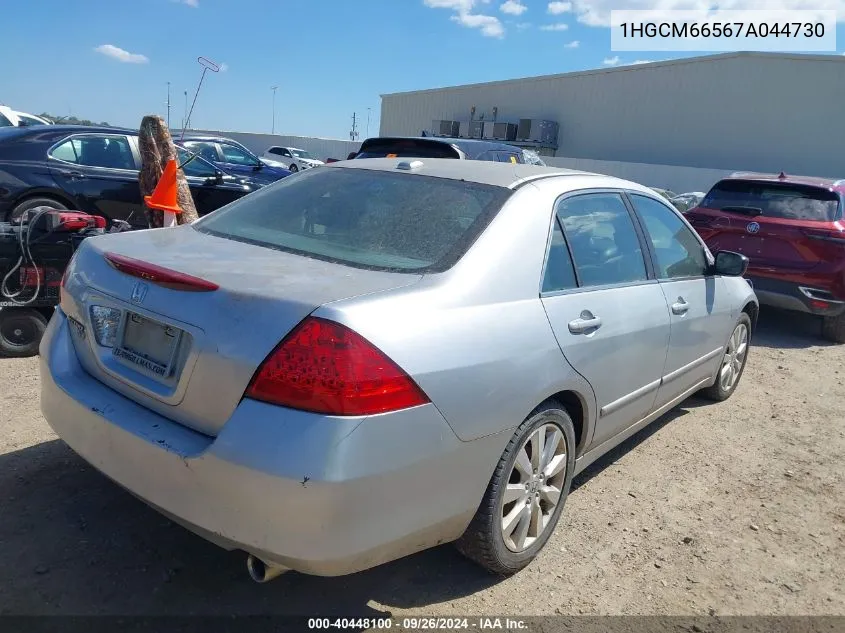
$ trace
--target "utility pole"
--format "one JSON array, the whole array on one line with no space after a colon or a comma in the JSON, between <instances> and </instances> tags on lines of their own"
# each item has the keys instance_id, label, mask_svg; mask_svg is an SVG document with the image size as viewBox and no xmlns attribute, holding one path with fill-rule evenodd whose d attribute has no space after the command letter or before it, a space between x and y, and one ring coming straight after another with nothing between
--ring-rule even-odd
<instances>
[{"instance_id":1,"label":"utility pole","mask_svg":"<svg viewBox=\"0 0 845 633\"><path fill-rule=\"evenodd\" d=\"M350 132L350 140L355 141L359 135L357 131L357 113L353 112L352 119L352 128Z\"/></svg>"},{"instance_id":2,"label":"utility pole","mask_svg":"<svg viewBox=\"0 0 845 633\"><path fill-rule=\"evenodd\" d=\"M170 88L171 82L167 81L167 125L170 129L170 113L171 109L170 94Z\"/></svg>"},{"instance_id":3,"label":"utility pole","mask_svg":"<svg viewBox=\"0 0 845 633\"><path fill-rule=\"evenodd\" d=\"M275 134L275 106L276 92L279 86L272 86L271 89L273 94L272 101L272 123L271 134Z\"/></svg>"},{"instance_id":4,"label":"utility pole","mask_svg":"<svg viewBox=\"0 0 845 633\"><path fill-rule=\"evenodd\" d=\"M366 133L366 137L369 138L369 133L370 117L371 109L369 106L367 109L367 120Z\"/></svg>"}]
</instances>

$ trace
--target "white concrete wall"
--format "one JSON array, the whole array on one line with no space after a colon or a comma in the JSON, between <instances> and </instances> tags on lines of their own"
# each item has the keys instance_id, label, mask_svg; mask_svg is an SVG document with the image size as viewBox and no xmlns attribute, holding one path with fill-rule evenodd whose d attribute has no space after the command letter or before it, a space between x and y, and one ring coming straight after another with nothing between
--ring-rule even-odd
<instances>
[{"instance_id":1,"label":"white concrete wall","mask_svg":"<svg viewBox=\"0 0 845 633\"><path fill-rule=\"evenodd\" d=\"M707 192L716 181L729 175L730 171L712 169L640 163L609 161L579 158L551 157L543 157L543 161L550 166L587 171L613 176L633 181L648 186L666 189L679 193L696 191Z\"/></svg>"},{"instance_id":2,"label":"white concrete wall","mask_svg":"<svg viewBox=\"0 0 845 633\"><path fill-rule=\"evenodd\" d=\"M199 130L188 130L185 134L221 136L232 139L242 144L260 157L270 146L275 145L279 146L294 147L307 151L317 159L325 161L326 157L344 160L350 152L357 151L361 143L337 139L332 139L309 137L248 133L229 131ZM178 139L180 131L174 129L173 136Z\"/></svg>"}]
</instances>

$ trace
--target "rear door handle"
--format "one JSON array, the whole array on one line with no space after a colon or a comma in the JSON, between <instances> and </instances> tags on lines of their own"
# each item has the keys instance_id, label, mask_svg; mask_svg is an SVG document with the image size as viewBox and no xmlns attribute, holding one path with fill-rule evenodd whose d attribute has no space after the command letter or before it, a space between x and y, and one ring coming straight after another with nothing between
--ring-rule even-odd
<instances>
[{"instance_id":1,"label":"rear door handle","mask_svg":"<svg viewBox=\"0 0 845 633\"><path fill-rule=\"evenodd\" d=\"M81 172L77 171L72 171L60 170L59 172L60 174L73 180L80 180L86 178L85 174Z\"/></svg>"},{"instance_id":2,"label":"rear door handle","mask_svg":"<svg viewBox=\"0 0 845 633\"><path fill-rule=\"evenodd\" d=\"M672 312L676 315L682 315L686 313L689 309L689 304L681 297L679 297L677 302L671 305Z\"/></svg>"},{"instance_id":3,"label":"rear door handle","mask_svg":"<svg viewBox=\"0 0 845 633\"><path fill-rule=\"evenodd\" d=\"M582 317L569 322L568 325L569 331L574 334L578 334L601 327L602 321L600 317L592 316L586 318Z\"/></svg>"}]
</instances>

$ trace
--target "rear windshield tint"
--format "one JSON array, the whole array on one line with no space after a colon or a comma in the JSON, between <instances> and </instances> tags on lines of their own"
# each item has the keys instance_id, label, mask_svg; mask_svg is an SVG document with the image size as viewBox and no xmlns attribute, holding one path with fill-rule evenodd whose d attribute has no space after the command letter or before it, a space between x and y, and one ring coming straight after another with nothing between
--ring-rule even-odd
<instances>
[{"instance_id":1,"label":"rear windshield tint","mask_svg":"<svg viewBox=\"0 0 845 633\"><path fill-rule=\"evenodd\" d=\"M445 158L457 159L461 156L452 146L446 143L410 139L390 140L386 139L373 142L365 142L355 158L381 158L389 156L394 157Z\"/></svg>"},{"instance_id":2,"label":"rear windshield tint","mask_svg":"<svg viewBox=\"0 0 845 633\"><path fill-rule=\"evenodd\" d=\"M832 221L838 218L840 202L838 194L819 187L793 184L735 180L727 180L716 184L700 204L701 207L717 210L733 207L747 207L759 209L761 216L816 221Z\"/></svg>"},{"instance_id":3,"label":"rear windshield tint","mask_svg":"<svg viewBox=\"0 0 845 633\"><path fill-rule=\"evenodd\" d=\"M507 188L417 175L389 173L365 169L324 168L307 171L284 179L226 206L193 224L196 229L210 234L362 268L400 272L437 272L452 267L491 221L511 192Z\"/></svg>"}]
</instances>

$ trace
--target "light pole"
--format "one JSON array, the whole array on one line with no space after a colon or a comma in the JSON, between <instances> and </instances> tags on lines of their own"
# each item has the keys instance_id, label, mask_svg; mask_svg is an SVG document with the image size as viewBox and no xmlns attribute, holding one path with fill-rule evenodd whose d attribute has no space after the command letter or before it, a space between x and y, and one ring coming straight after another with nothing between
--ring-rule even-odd
<instances>
[{"instance_id":1,"label":"light pole","mask_svg":"<svg viewBox=\"0 0 845 633\"><path fill-rule=\"evenodd\" d=\"M275 134L275 104L276 92L279 86L272 86L271 89L273 94L272 101L272 123L271 134Z\"/></svg>"},{"instance_id":2,"label":"light pole","mask_svg":"<svg viewBox=\"0 0 845 633\"><path fill-rule=\"evenodd\" d=\"M184 98L185 102L184 109L184 115L183 119L182 128L184 130L187 124L188 102L188 93L186 89L184 92Z\"/></svg>"},{"instance_id":3,"label":"light pole","mask_svg":"<svg viewBox=\"0 0 845 633\"><path fill-rule=\"evenodd\" d=\"M167 122L168 130L170 127L170 113L171 109L170 94L170 88L171 82L167 81Z\"/></svg>"},{"instance_id":4,"label":"light pole","mask_svg":"<svg viewBox=\"0 0 845 633\"><path fill-rule=\"evenodd\" d=\"M367 118L366 133L366 137L369 138L369 132L370 116L371 108L367 107Z\"/></svg>"}]
</instances>

